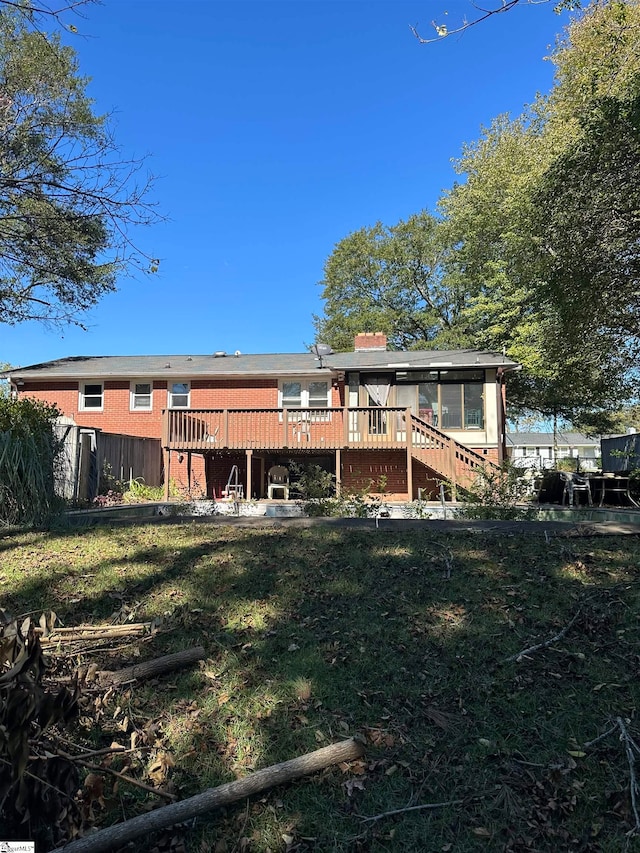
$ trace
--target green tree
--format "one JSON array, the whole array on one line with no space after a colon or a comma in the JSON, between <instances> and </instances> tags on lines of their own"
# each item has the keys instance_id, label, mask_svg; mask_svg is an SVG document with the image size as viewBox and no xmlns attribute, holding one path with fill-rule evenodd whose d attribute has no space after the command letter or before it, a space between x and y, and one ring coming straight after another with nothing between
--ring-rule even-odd
<instances>
[{"instance_id":1,"label":"green tree","mask_svg":"<svg viewBox=\"0 0 640 853\"><path fill-rule=\"evenodd\" d=\"M445 263L450 250L447 226L424 210L392 226L386 226L381 223L358 230L339 242L325 264L322 296L325 301L324 316L315 318L317 339L329 343L336 349L349 350L353 345L354 335L363 330L379 330L386 333L392 347L400 349L429 345L456 346L461 343L457 320L464 305L464 292L451 281L445 281Z\"/></svg>"},{"instance_id":2,"label":"green tree","mask_svg":"<svg viewBox=\"0 0 640 853\"><path fill-rule=\"evenodd\" d=\"M9 324L31 319L58 322L78 322L78 318L107 292L114 290L117 272L130 267L149 268L151 262L132 243L132 228L156 218L147 201L148 179L138 183L140 163L121 159L106 118L95 114L86 90L87 80L80 76L74 50L61 44L60 38L35 29L30 17L0 6L0 320Z\"/></svg>"},{"instance_id":3,"label":"green tree","mask_svg":"<svg viewBox=\"0 0 640 853\"><path fill-rule=\"evenodd\" d=\"M612 414L635 393L634 371L639 347L638 244L640 211L640 161L638 92L640 77L640 4L596 1L568 29L555 50L556 82L549 96L539 97L517 117L498 116L475 142L465 145L457 167L461 180L439 201L437 231L440 251L435 278L428 278L446 312L430 314L431 323L422 323L424 308L408 276L406 257L397 251L391 256L399 261L389 277L389 263L380 264L379 249L393 243L394 230L378 225L375 233L358 232L340 243L327 263L324 294L328 308L317 329L327 333L347 326L341 345L357 329L383 328L396 346L429 344L435 348L460 345L502 351L523 364L523 371L511 379L509 394L512 410L568 420L606 431Z\"/></svg>"},{"instance_id":4,"label":"green tree","mask_svg":"<svg viewBox=\"0 0 640 853\"><path fill-rule=\"evenodd\" d=\"M457 239L454 259L472 294L479 342L491 348L506 347L510 356L522 362L525 368L514 381L510 395L514 402L549 417L559 416L606 430L612 413L633 393L637 343L636 249L638 232L638 125L634 91L640 67L638 4L595 3L581 19L573 23L552 57L557 66L556 85L547 98L540 98L517 119L498 118L476 143L465 147L458 169L465 179L445 196L440 207Z\"/></svg>"}]
</instances>

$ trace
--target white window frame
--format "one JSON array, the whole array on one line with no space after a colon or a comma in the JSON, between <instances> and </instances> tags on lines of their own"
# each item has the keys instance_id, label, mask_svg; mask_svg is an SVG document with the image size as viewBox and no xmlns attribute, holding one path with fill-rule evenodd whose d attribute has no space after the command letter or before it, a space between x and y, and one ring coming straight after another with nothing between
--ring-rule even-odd
<instances>
[{"instance_id":1,"label":"white window frame","mask_svg":"<svg viewBox=\"0 0 640 853\"><path fill-rule=\"evenodd\" d=\"M79 383L79 395L78 410L84 412L100 412L104 411L104 395L105 391L104 382L101 380L87 380ZM100 386L101 390L100 396L101 400L101 404L99 407L95 406L86 406L85 402L87 395L85 390L87 386ZM97 397L97 395L93 394L88 396L92 397Z\"/></svg>"},{"instance_id":2,"label":"white window frame","mask_svg":"<svg viewBox=\"0 0 640 853\"><path fill-rule=\"evenodd\" d=\"M291 382L298 382L301 386L301 406L287 407L288 417L289 422L303 421L307 422L312 419L315 422L331 420L331 412L326 412L317 413L312 416L308 414L296 414L305 412L310 408L309 403L309 384L313 382L326 382L327 388L327 400L325 405L318 408L332 408L332 382L330 378L311 376L304 377L296 376L291 377L283 377L278 382L278 408L281 409L285 408L283 404L283 384ZM279 415L279 420L282 421L282 411Z\"/></svg>"},{"instance_id":3,"label":"white window frame","mask_svg":"<svg viewBox=\"0 0 640 853\"><path fill-rule=\"evenodd\" d=\"M153 380L136 379L130 382L130 412L149 412L153 410ZM136 396L148 396L146 395L136 393L136 386L142 384L149 385L149 406L144 406L136 405Z\"/></svg>"},{"instance_id":4,"label":"white window frame","mask_svg":"<svg viewBox=\"0 0 640 853\"><path fill-rule=\"evenodd\" d=\"M172 409L189 409L191 401L190 397L191 391L191 384L189 380L176 379L168 382L167 393L167 408ZM177 406L173 404L173 395L172 387L177 384L183 384L187 386L187 404L184 406ZM177 394L174 396L184 396L181 394Z\"/></svg>"},{"instance_id":5,"label":"white window frame","mask_svg":"<svg viewBox=\"0 0 640 853\"><path fill-rule=\"evenodd\" d=\"M320 378L314 376L308 377L285 377L279 380L278 385L278 408L284 408L283 403L283 387L284 383L297 382L301 384L301 406L291 407L292 409L309 409L309 385L314 382L325 382L327 386L327 394L326 403L319 408L332 408L332 383L330 379Z\"/></svg>"}]
</instances>

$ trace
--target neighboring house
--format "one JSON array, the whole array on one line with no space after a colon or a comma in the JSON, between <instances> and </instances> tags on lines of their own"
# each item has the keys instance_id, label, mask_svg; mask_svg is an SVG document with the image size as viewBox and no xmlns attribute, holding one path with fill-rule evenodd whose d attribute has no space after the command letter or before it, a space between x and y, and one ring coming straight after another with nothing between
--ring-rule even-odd
<instances>
[{"instance_id":1,"label":"neighboring house","mask_svg":"<svg viewBox=\"0 0 640 853\"><path fill-rule=\"evenodd\" d=\"M506 432L507 453L512 462L520 467L527 467L539 469L554 468L558 460L569 458L579 458L580 467L584 470L593 470L597 468L600 455L600 439L590 438L580 433L566 432L558 432L556 438L557 453L554 447L554 438L553 433L546 433Z\"/></svg>"},{"instance_id":2,"label":"neighboring house","mask_svg":"<svg viewBox=\"0 0 640 853\"><path fill-rule=\"evenodd\" d=\"M127 435L162 438L166 490L171 479L190 491L220 497L234 465L238 466L244 496L265 497L270 466L315 461L335 474L338 490L370 489L396 499L414 498L420 489L435 492L439 480L465 486L481 466L502 461L505 450L505 374L519 365L499 354L472 350L387 352L385 336L379 332L356 335L355 351L316 358L312 353L247 355L218 353L206 355L72 357L7 371L14 393L54 403L78 424Z\"/></svg>"}]
</instances>

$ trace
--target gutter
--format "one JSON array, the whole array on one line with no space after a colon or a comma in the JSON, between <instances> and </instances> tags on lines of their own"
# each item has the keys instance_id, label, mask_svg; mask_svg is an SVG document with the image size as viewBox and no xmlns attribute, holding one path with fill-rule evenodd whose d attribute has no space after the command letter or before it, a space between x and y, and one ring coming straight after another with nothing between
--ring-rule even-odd
<instances>
[{"instance_id":1,"label":"gutter","mask_svg":"<svg viewBox=\"0 0 640 853\"><path fill-rule=\"evenodd\" d=\"M506 372L518 372L522 370L522 364L518 364L513 366L501 366L497 368L496 375L496 380L498 388L498 401L499 409L501 413L500 424L499 449L500 463L503 463L507 458L506 408L505 377Z\"/></svg>"}]
</instances>

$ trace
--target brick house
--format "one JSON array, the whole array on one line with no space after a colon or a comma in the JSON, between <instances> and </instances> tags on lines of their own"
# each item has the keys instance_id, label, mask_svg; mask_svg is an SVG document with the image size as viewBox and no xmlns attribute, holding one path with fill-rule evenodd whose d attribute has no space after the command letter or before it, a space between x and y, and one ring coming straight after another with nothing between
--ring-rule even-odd
<instances>
[{"instance_id":1,"label":"brick house","mask_svg":"<svg viewBox=\"0 0 640 853\"><path fill-rule=\"evenodd\" d=\"M187 490L219 498L233 466L237 464L245 496L266 496L267 473L271 465L313 461L334 472L338 490L370 489L393 499L406 499L435 490L442 479L463 487L480 467L501 462L505 455L505 374L519 365L499 354L482 351L388 351L383 333L357 334L354 351L317 358L312 353L243 355L220 353L205 355L71 357L7 371L13 392L52 403L79 425L116 433L162 439L166 492L171 479Z\"/></svg>"}]
</instances>

